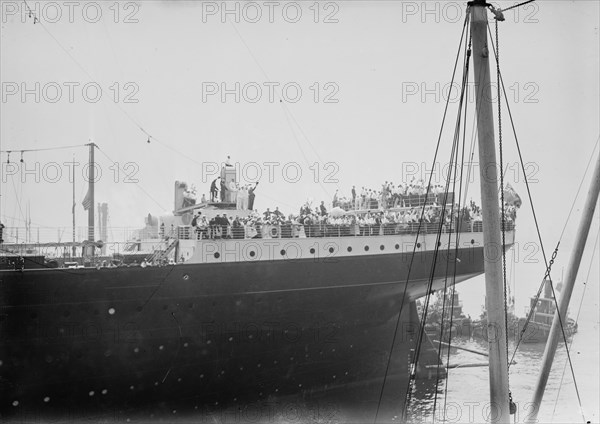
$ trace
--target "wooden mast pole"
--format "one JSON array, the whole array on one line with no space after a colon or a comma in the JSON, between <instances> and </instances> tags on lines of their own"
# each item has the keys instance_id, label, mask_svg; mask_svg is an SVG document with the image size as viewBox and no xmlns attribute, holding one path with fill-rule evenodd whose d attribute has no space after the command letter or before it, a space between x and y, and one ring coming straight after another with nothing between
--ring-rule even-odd
<instances>
[{"instance_id":1,"label":"wooden mast pole","mask_svg":"<svg viewBox=\"0 0 600 424\"><path fill-rule=\"evenodd\" d=\"M73 154L73 161L72 165L73 173L72 196L72 239L73 244L72 247L72 258L75 258L76 254L76 218L75 213L76 209L75 194L75 158Z\"/></svg>"},{"instance_id":2,"label":"wooden mast pole","mask_svg":"<svg viewBox=\"0 0 600 424\"><path fill-rule=\"evenodd\" d=\"M470 1L475 82L480 177L482 208L484 251L484 263L486 287L487 326L489 363L490 407L489 422L506 424L510 423L506 332L502 270L502 249L498 191L497 164L496 160L489 59L490 49L487 42L487 27L488 23L487 6L484 0Z\"/></svg>"},{"instance_id":3,"label":"wooden mast pole","mask_svg":"<svg viewBox=\"0 0 600 424\"><path fill-rule=\"evenodd\" d=\"M89 199L91 203L88 212L88 240L93 243L95 236L95 221L94 212L95 206L94 191L95 173L94 152L94 148L97 146L92 142L88 144L89 148L88 180L89 194Z\"/></svg>"},{"instance_id":4,"label":"wooden mast pole","mask_svg":"<svg viewBox=\"0 0 600 424\"><path fill-rule=\"evenodd\" d=\"M588 193L581 220L577 231L575 244L570 257L564 284L563 292L559 302L559 306L554 316L549 336L546 344L542 362L542 367L539 374L533 399L533 403L534 409L527 422L532 423L537 422L537 417L557 347L558 341L563 339L561 327L561 322L565 326L567 318L567 311L581 260L599 196L600 188L600 152L599 152L594 172ZM558 315L560 312L560 320Z\"/></svg>"}]
</instances>

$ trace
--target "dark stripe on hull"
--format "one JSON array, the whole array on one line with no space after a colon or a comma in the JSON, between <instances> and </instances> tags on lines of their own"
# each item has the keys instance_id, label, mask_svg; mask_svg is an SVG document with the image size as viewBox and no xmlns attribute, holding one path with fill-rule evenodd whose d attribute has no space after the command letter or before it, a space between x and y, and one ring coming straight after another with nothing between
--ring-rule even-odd
<instances>
[{"instance_id":1,"label":"dark stripe on hull","mask_svg":"<svg viewBox=\"0 0 600 424\"><path fill-rule=\"evenodd\" d=\"M406 298L402 299L411 255L395 254L313 260L178 265L159 268L126 268L1 271L1 409L3 413L53 408L86 408L153 403L167 399L188 399L199 405L227 404L238 401L250 401L285 393L315 393L359 384L365 386L365 400L377 401L398 314L404 301L393 371L402 389L406 384L408 355L417 319L412 300L426 293L433 258L431 252L418 254L413 262ZM483 272L482 248L462 249L447 271L451 276L456 262L458 280ZM447 261L438 261L435 276L438 288L447 270Z\"/></svg>"}]
</instances>

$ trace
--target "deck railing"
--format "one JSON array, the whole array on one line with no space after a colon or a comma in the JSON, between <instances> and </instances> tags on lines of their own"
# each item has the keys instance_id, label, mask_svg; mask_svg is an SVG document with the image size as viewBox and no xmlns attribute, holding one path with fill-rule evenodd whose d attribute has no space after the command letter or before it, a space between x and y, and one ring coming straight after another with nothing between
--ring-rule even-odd
<instances>
[{"instance_id":1,"label":"deck railing","mask_svg":"<svg viewBox=\"0 0 600 424\"><path fill-rule=\"evenodd\" d=\"M202 227L180 226L178 233L179 239L220 239L224 238L239 239L264 238L298 238L380 236L407 234L428 234L437 233L440 229L440 223L421 223L420 230L418 223L389 223L378 225L368 225L352 224L348 225L322 224L285 224L271 225L267 224L234 226L230 225L217 225ZM441 232L447 233L465 232L463 233L482 232L482 221L470 221L441 226ZM505 230L510 231L515 228L514 223L508 222Z\"/></svg>"},{"instance_id":2,"label":"deck railing","mask_svg":"<svg viewBox=\"0 0 600 424\"><path fill-rule=\"evenodd\" d=\"M195 228L190 225L184 225L176 226L168 232L155 228L142 230L122 227L108 229L108 240L103 240L104 244L112 246L110 250L114 252L124 252L138 250L134 244L142 240L181 239L179 240L226 238L242 239L247 238L287 238L310 237L338 237L411 234L428 234L435 233L439 230L440 224L436 222L423 222L419 231L419 223L389 223L378 225L345 224L341 225L325 223L307 224L289 224L274 225L262 224L235 226L224 226L218 225ZM5 227L4 232L4 242L5 246L37 247L47 245L72 246L72 229L66 228L46 228ZM450 225L444 224L441 229L443 233L456 232L482 232L482 222L471 220ZM78 227L75 245L78 246L87 239L87 227ZM507 222L507 230L514 230L514 222Z\"/></svg>"},{"instance_id":3,"label":"deck railing","mask_svg":"<svg viewBox=\"0 0 600 424\"><path fill-rule=\"evenodd\" d=\"M454 192L449 192L447 196L443 193L438 194L430 193L428 195L410 194L406 195L394 194L388 195L385 199L381 199L357 196L355 200L349 199L344 199L333 202L333 207L339 207L345 211L362 210L366 210L370 209L374 210L381 209L421 207L424 205L438 204L436 205L451 205L454 201Z\"/></svg>"}]
</instances>

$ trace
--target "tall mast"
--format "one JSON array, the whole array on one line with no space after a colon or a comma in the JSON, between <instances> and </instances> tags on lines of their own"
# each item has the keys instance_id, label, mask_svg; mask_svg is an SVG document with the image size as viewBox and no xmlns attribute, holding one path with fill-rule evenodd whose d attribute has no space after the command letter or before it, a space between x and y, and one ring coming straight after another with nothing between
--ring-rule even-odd
<instances>
[{"instance_id":1,"label":"tall mast","mask_svg":"<svg viewBox=\"0 0 600 424\"><path fill-rule=\"evenodd\" d=\"M533 399L533 404L534 408L533 412L529 417L528 422L537 422L537 418L546 385L556 351L557 347L558 341L562 339L561 323L566 325L568 307L589 231L594 214L600 191L600 151L599 153L594 172L588 193L581 220L577 231L574 249L572 250L564 283L564 287L562 295L560 299L559 306L554 316L549 336L545 348L544 355L542 361L542 367L538 379Z\"/></svg>"},{"instance_id":2,"label":"tall mast","mask_svg":"<svg viewBox=\"0 0 600 424\"><path fill-rule=\"evenodd\" d=\"M88 240L93 242L95 237L95 229L94 225L95 221L94 214L95 205L94 192L95 170L94 155L94 148L97 146L92 142L88 144L89 148L89 153L88 176L88 189L90 204L88 211Z\"/></svg>"},{"instance_id":3,"label":"tall mast","mask_svg":"<svg viewBox=\"0 0 600 424\"><path fill-rule=\"evenodd\" d=\"M72 250L72 257L76 257L76 249L75 245L76 241L76 224L75 211L76 207L75 196L75 159L73 155L73 168L72 166L73 172L72 197L72 243L73 241Z\"/></svg>"},{"instance_id":4,"label":"tall mast","mask_svg":"<svg viewBox=\"0 0 600 424\"><path fill-rule=\"evenodd\" d=\"M482 208L484 251L484 267L485 271L488 344L490 400L492 407L490 411L490 423L510 423L506 332L501 255L502 244L501 239L497 171L490 78L489 51L487 40L487 5L484 0L476 0L468 3L471 7L471 17L476 99L481 199L482 197Z\"/></svg>"}]
</instances>

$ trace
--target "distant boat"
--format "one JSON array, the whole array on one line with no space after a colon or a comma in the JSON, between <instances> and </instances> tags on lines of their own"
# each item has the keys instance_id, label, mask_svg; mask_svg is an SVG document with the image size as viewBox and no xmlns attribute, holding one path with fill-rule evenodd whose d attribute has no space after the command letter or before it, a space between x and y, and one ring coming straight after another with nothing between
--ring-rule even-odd
<instances>
[{"instance_id":1,"label":"distant boat","mask_svg":"<svg viewBox=\"0 0 600 424\"><path fill-rule=\"evenodd\" d=\"M462 302L459 298L459 293L455 291L451 291L446 294L441 294L430 306L426 319L425 329L428 335L434 339L441 338L446 341L451 338L460 337L470 337L472 329L472 319L464 314ZM417 306L420 316L422 316L422 305L420 301L417 301ZM442 326L444 330L442 335L440 332Z\"/></svg>"},{"instance_id":2,"label":"distant boat","mask_svg":"<svg viewBox=\"0 0 600 424\"><path fill-rule=\"evenodd\" d=\"M522 343L545 343L549 335L556 309L556 301L552 295L551 280L544 280L544 292L543 296L536 300L535 296L530 298L530 311L534 311L523 335ZM566 337L569 338L577 332L578 324L571 318L567 317L566 321L563 326ZM528 318L524 317L518 320L519 335L520 334Z\"/></svg>"},{"instance_id":3,"label":"distant boat","mask_svg":"<svg viewBox=\"0 0 600 424\"><path fill-rule=\"evenodd\" d=\"M555 300L552 296L551 284L549 280L545 280L544 292L543 296L536 300L536 296L530 297L530 306L525 317L517 317L511 312L507 312L507 329L510 338L516 342L521 338L521 343L545 343L548 338L556 308ZM472 329L472 337L487 340L487 312L484 310L479 320L473 322ZM577 332L577 323L571 318L567 318L564 327L565 337L569 338ZM531 310L533 312L527 324L527 316L529 316Z\"/></svg>"}]
</instances>

